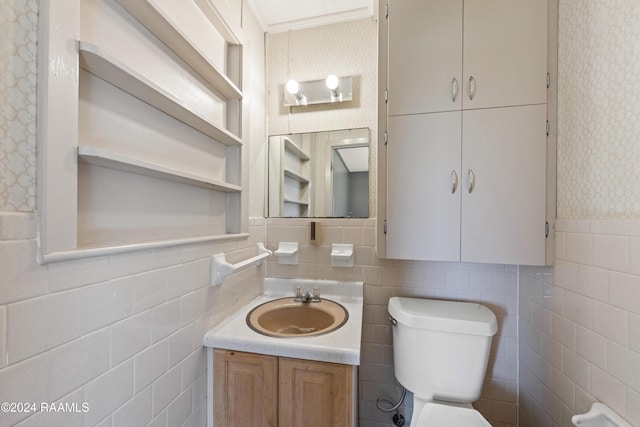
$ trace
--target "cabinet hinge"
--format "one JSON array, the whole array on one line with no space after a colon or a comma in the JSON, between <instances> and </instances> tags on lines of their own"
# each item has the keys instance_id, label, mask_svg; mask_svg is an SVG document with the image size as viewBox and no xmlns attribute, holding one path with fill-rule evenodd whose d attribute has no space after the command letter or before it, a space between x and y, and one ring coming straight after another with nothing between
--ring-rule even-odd
<instances>
[{"instance_id":1,"label":"cabinet hinge","mask_svg":"<svg viewBox=\"0 0 640 427\"><path fill-rule=\"evenodd\" d=\"M385 219L383 224L383 228L384 234L387 234L387 220Z\"/></svg>"},{"instance_id":2,"label":"cabinet hinge","mask_svg":"<svg viewBox=\"0 0 640 427\"><path fill-rule=\"evenodd\" d=\"M550 123L547 119L546 124L546 136L549 136L550 132Z\"/></svg>"},{"instance_id":3,"label":"cabinet hinge","mask_svg":"<svg viewBox=\"0 0 640 427\"><path fill-rule=\"evenodd\" d=\"M545 238L548 238L549 234L550 228L548 221L546 222L545 223Z\"/></svg>"},{"instance_id":4,"label":"cabinet hinge","mask_svg":"<svg viewBox=\"0 0 640 427\"><path fill-rule=\"evenodd\" d=\"M550 88L551 82L551 78L550 73L547 73L546 76L546 87L549 88Z\"/></svg>"},{"instance_id":5,"label":"cabinet hinge","mask_svg":"<svg viewBox=\"0 0 640 427\"><path fill-rule=\"evenodd\" d=\"M387 18L388 20L389 14L389 4L387 4L389 3L385 4L385 18Z\"/></svg>"},{"instance_id":6,"label":"cabinet hinge","mask_svg":"<svg viewBox=\"0 0 640 427\"><path fill-rule=\"evenodd\" d=\"M384 96L385 102L387 105L388 101L388 89L385 89Z\"/></svg>"},{"instance_id":7,"label":"cabinet hinge","mask_svg":"<svg viewBox=\"0 0 640 427\"><path fill-rule=\"evenodd\" d=\"M384 141L385 147L388 143L388 133L386 130L384 133Z\"/></svg>"}]
</instances>

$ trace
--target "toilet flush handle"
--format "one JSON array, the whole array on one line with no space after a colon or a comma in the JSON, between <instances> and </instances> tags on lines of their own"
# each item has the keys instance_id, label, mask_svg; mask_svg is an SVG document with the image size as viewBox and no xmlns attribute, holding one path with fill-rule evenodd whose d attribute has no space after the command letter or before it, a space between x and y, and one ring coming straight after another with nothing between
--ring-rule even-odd
<instances>
[{"instance_id":1,"label":"toilet flush handle","mask_svg":"<svg viewBox=\"0 0 640 427\"><path fill-rule=\"evenodd\" d=\"M392 325L393 326L397 326L397 320L390 315L388 315L388 318Z\"/></svg>"}]
</instances>

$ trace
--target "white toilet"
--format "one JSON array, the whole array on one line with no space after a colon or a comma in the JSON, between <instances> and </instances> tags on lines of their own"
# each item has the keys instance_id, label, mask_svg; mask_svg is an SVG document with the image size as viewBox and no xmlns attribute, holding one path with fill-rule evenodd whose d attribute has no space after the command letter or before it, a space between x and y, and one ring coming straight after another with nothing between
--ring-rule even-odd
<instances>
[{"instance_id":1,"label":"white toilet","mask_svg":"<svg viewBox=\"0 0 640 427\"><path fill-rule=\"evenodd\" d=\"M412 420L409 427L490 427L488 421L470 405L480 396L488 361L492 337L497 332L497 321L495 315L487 307L473 303L399 297L393 297L389 299L388 310L393 322L393 340L394 370L397 380L414 395Z\"/></svg>"}]
</instances>

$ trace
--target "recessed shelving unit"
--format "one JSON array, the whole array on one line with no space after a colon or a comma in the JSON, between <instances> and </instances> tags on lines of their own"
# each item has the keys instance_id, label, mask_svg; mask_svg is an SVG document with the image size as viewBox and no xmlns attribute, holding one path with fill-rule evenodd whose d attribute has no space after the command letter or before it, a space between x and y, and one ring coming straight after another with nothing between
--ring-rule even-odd
<instances>
[{"instance_id":1,"label":"recessed shelving unit","mask_svg":"<svg viewBox=\"0 0 640 427\"><path fill-rule=\"evenodd\" d=\"M269 216L300 217L308 216L310 208L310 193L311 189L310 180L310 158L305 149L308 141L294 139L287 136L272 136L269 141L269 179L270 183L269 188Z\"/></svg>"},{"instance_id":2,"label":"recessed shelving unit","mask_svg":"<svg viewBox=\"0 0 640 427\"><path fill-rule=\"evenodd\" d=\"M191 174L171 168L155 163L146 161L115 153L110 151L87 146L78 146L78 158L79 162L138 174L205 188L230 193L238 193L243 189L239 186L222 182Z\"/></svg>"},{"instance_id":3,"label":"recessed shelving unit","mask_svg":"<svg viewBox=\"0 0 640 427\"><path fill-rule=\"evenodd\" d=\"M222 127L215 124L202 117L197 113L187 108L183 102L132 69L93 44L79 41L80 67L117 87L149 104L220 142L228 146L242 145L241 139Z\"/></svg>"},{"instance_id":4,"label":"recessed shelving unit","mask_svg":"<svg viewBox=\"0 0 640 427\"><path fill-rule=\"evenodd\" d=\"M39 90L44 96L38 110L42 160L39 206L42 232L40 261L45 263L180 245L247 238L248 216L243 192L242 99L243 64L242 31L228 7L201 0L182 3L169 0L118 0L113 14L105 14L97 2L88 2L82 14L79 1L61 0L55 7L43 8L43 72L39 74ZM144 74L146 67L159 67L168 72L162 75ZM119 198L100 197L100 191L113 191ZM131 120L127 108L133 108L142 120ZM190 88L198 93L200 103L192 103ZM121 233L128 226L138 232L131 236ZM137 49L153 46L141 56ZM198 176L190 171L191 164L200 171ZM80 68L98 79L78 73ZM173 69L181 80L173 80ZM195 188L176 186L171 183L184 184ZM113 31L118 31L118 37L110 37ZM171 117L158 114L154 108Z\"/></svg>"}]
</instances>

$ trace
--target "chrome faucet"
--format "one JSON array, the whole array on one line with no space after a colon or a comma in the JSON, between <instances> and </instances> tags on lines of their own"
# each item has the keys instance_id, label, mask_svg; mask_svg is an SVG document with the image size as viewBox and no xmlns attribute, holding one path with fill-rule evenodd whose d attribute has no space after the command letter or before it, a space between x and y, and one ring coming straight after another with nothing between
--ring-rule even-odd
<instances>
[{"instance_id":1,"label":"chrome faucet","mask_svg":"<svg viewBox=\"0 0 640 427\"><path fill-rule=\"evenodd\" d=\"M307 303L320 302L321 300L319 293L319 288L314 287L311 294L309 291L304 291L301 287L297 287L295 290L294 302L298 302Z\"/></svg>"}]
</instances>

